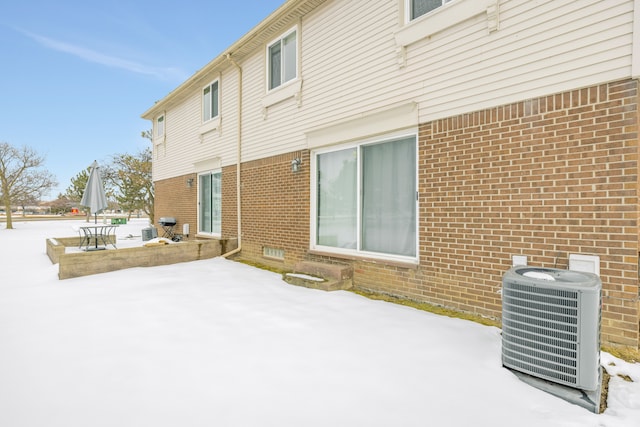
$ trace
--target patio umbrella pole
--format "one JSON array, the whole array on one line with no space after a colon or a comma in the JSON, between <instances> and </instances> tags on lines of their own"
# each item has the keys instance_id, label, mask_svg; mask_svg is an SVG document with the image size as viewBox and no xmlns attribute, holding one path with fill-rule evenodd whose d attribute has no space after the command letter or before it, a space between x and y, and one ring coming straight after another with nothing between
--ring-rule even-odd
<instances>
[{"instance_id":1,"label":"patio umbrella pole","mask_svg":"<svg viewBox=\"0 0 640 427\"><path fill-rule=\"evenodd\" d=\"M97 214L107 208L108 204L107 203L104 186L101 178L97 161L94 161L90 168L90 172L85 189L82 197L81 204L83 206L89 207L90 212L94 212L94 225L96 225L95 232L95 249L98 250Z\"/></svg>"}]
</instances>

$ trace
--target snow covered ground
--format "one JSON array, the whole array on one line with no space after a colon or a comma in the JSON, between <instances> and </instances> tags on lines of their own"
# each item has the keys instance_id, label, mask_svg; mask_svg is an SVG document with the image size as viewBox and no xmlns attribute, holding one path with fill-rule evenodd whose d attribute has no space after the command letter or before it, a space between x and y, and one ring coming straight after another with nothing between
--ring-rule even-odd
<instances>
[{"instance_id":1,"label":"snow covered ground","mask_svg":"<svg viewBox=\"0 0 640 427\"><path fill-rule=\"evenodd\" d=\"M349 292L325 292L287 285L279 275L220 258L161 267L132 269L62 281L57 280L57 265L52 265L45 253L45 238L72 236L71 221L24 222L16 219L13 230L0 230L0 427L257 426L385 426L606 426L637 427L640 423L640 367L602 353L602 363L612 374L607 411L599 416L524 384L500 365L500 330L461 320L447 318L388 303L369 300ZM119 246L131 244L146 224L142 220L118 228ZM616 374L629 376L631 383Z\"/></svg>"}]
</instances>

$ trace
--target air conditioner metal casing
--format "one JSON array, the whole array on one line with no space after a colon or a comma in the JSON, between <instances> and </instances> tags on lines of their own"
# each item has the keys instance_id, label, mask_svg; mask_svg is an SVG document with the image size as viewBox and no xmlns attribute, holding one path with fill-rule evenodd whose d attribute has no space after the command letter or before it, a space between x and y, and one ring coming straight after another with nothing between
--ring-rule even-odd
<instances>
[{"instance_id":1,"label":"air conditioner metal casing","mask_svg":"<svg viewBox=\"0 0 640 427\"><path fill-rule=\"evenodd\" d=\"M144 241L148 241L158 237L157 230L155 227L148 227L142 229L142 240Z\"/></svg>"},{"instance_id":2,"label":"air conditioner metal casing","mask_svg":"<svg viewBox=\"0 0 640 427\"><path fill-rule=\"evenodd\" d=\"M595 274L556 269L520 266L509 269L503 276L502 307L502 362L505 367L556 383L583 390L597 390L599 383L601 303L602 286L599 277ZM548 275L552 280L540 279Z\"/></svg>"}]
</instances>

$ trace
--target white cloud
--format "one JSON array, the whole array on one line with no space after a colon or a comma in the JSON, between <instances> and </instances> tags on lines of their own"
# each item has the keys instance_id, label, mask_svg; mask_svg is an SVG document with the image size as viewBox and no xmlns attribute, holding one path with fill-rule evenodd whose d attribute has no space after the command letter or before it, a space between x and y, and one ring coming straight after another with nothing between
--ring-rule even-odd
<instances>
[{"instance_id":1,"label":"white cloud","mask_svg":"<svg viewBox=\"0 0 640 427\"><path fill-rule=\"evenodd\" d=\"M172 67L156 67L150 66L133 61L110 55L94 50L77 45L56 40L26 31L19 31L27 36L47 48L72 55L88 62L95 63L109 67L121 69L134 73L152 76L162 80L185 80L189 75L184 71L178 68Z\"/></svg>"}]
</instances>

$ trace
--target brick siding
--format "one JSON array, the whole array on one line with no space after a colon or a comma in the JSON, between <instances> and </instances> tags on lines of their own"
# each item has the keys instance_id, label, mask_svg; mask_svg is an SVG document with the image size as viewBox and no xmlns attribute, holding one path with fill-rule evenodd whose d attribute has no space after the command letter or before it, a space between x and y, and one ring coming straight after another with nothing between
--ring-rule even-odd
<instances>
[{"instance_id":1,"label":"brick siding","mask_svg":"<svg viewBox=\"0 0 640 427\"><path fill-rule=\"evenodd\" d=\"M511 255L527 255L529 265L566 268L569 253L594 254L600 256L603 291L602 342L638 347L640 323L638 293L638 81L626 80L538 98L422 124L419 129L419 236L420 264L415 266L309 253L310 161L309 151L295 152L245 163L241 167L242 199L242 258L287 267L304 258L353 265L355 286L495 318L501 317L501 275L512 265ZM156 182L156 217L172 216L195 225L196 190L184 188L187 176ZM236 234L236 167L223 168L223 238ZM285 250L284 262L262 257L264 246ZM290 165L293 158L302 157L302 170L293 174Z\"/></svg>"},{"instance_id":2,"label":"brick siding","mask_svg":"<svg viewBox=\"0 0 640 427\"><path fill-rule=\"evenodd\" d=\"M603 298L602 339L606 342L638 346L638 133L638 84L634 79L539 98L424 124L420 128L420 258L419 280L404 294L444 305L489 316L499 316L501 275L511 264L511 255L528 255L529 265L566 268L569 252L600 255Z\"/></svg>"},{"instance_id":3,"label":"brick siding","mask_svg":"<svg viewBox=\"0 0 640 427\"><path fill-rule=\"evenodd\" d=\"M303 259L309 247L309 202L310 198L309 151L301 151L244 163L241 170L242 192L242 257L270 264L279 262L262 257L263 247L285 250L285 265L291 265L296 261ZM299 157L302 161L300 171L291 172L291 161Z\"/></svg>"},{"instance_id":4,"label":"brick siding","mask_svg":"<svg viewBox=\"0 0 640 427\"><path fill-rule=\"evenodd\" d=\"M221 213L222 217L221 230L221 237L224 239L233 238L237 237L237 181L236 166L234 165L222 168L222 204Z\"/></svg>"},{"instance_id":5,"label":"brick siding","mask_svg":"<svg viewBox=\"0 0 640 427\"><path fill-rule=\"evenodd\" d=\"M162 236L163 232L162 227L158 222L161 217L175 217L177 221L174 232L178 234L182 234L183 228L183 224L189 224L190 232L190 237L194 236L197 231L197 174L189 174L181 176L154 182L155 188L155 195L154 213L159 235ZM187 183L189 179L193 180L190 188Z\"/></svg>"}]
</instances>

